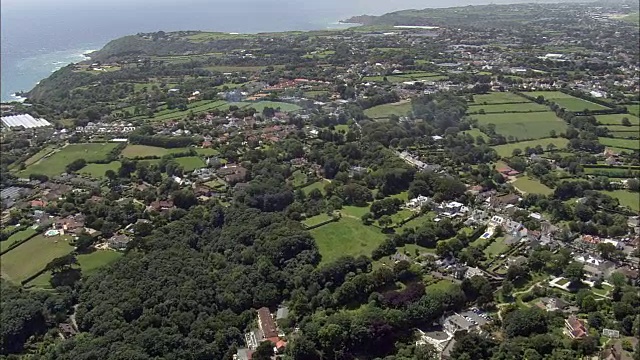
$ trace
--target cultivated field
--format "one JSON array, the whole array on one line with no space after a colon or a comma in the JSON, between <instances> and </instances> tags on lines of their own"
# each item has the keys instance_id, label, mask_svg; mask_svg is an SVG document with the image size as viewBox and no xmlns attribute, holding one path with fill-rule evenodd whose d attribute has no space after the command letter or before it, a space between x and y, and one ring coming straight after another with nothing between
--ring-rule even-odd
<instances>
[{"instance_id":1,"label":"cultivated field","mask_svg":"<svg viewBox=\"0 0 640 360\"><path fill-rule=\"evenodd\" d=\"M527 103L531 102L527 99L514 93L508 92L494 92L486 94L473 95L473 103L469 105L478 104L495 104L518 103Z\"/></svg>"},{"instance_id":2,"label":"cultivated field","mask_svg":"<svg viewBox=\"0 0 640 360\"><path fill-rule=\"evenodd\" d=\"M635 139L631 139L609 138L601 137L598 138L600 143L605 146L633 150L640 150L640 140Z\"/></svg>"},{"instance_id":3,"label":"cultivated field","mask_svg":"<svg viewBox=\"0 0 640 360\"><path fill-rule=\"evenodd\" d=\"M549 111L549 108L547 106L539 104L532 102L527 102L523 103L512 103L502 104L480 105L470 105L467 111L468 114L476 114L482 111L486 113L497 113L520 112L540 112Z\"/></svg>"},{"instance_id":4,"label":"cultivated field","mask_svg":"<svg viewBox=\"0 0 640 360\"><path fill-rule=\"evenodd\" d=\"M122 156L132 159L137 158L141 158L154 156L161 157L168 154L177 153L181 153L189 150L186 148L174 148L170 149L152 146L142 145L138 145L130 144L121 152Z\"/></svg>"},{"instance_id":5,"label":"cultivated field","mask_svg":"<svg viewBox=\"0 0 640 360\"><path fill-rule=\"evenodd\" d=\"M609 108L586 100L585 100L563 93L559 91L535 91L526 93L531 96L536 97L541 95L547 100L554 102L563 108L569 111L582 111L586 109L589 110L603 110Z\"/></svg>"},{"instance_id":6,"label":"cultivated field","mask_svg":"<svg viewBox=\"0 0 640 360\"><path fill-rule=\"evenodd\" d=\"M332 222L310 231L318 246L324 264L329 263L343 256L356 256L363 255L370 256L372 251L387 237L374 227L363 225L360 220L342 217L338 222Z\"/></svg>"},{"instance_id":7,"label":"cultivated field","mask_svg":"<svg viewBox=\"0 0 640 360\"><path fill-rule=\"evenodd\" d=\"M566 130L567 125L552 112L534 112L530 113L502 113L496 114L474 115L472 117L478 120L478 123L485 126L491 123L495 124L496 128L496 132L506 137L512 136L516 139L522 140L537 139L549 137L550 131L553 130L558 134Z\"/></svg>"},{"instance_id":8,"label":"cultivated field","mask_svg":"<svg viewBox=\"0 0 640 360\"><path fill-rule=\"evenodd\" d=\"M73 251L74 247L70 245L68 241L69 237L45 237L42 235L38 235L8 252L0 257L0 267L3 278L17 283L25 279L41 270L52 260L67 254Z\"/></svg>"},{"instance_id":9,"label":"cultivated field","mask_svg":"<svg viewBox=\"0 0 640 360\"><path fill-rule=\"evenodd\" d=\"M517 179L511 184L515 187L521 192L525 194L537 194L548 195L553 193L553 190L538 181L538 180L525 176Z\"/></svg>"},{"instance_id":10,"label":"cultivated field","mask_svg":"<svg viewBox=\"0 0 640 360\"><path fill-rule=\"evenodd\" d=\"M608 114L606 115L596 115L595 117L599 124L606 125L622 125L622 119L627 118L631 124L636 126L640 124L640 118L631 114Z\"/></svg>"},{"instance_id":11,"label":"cultivated field","mask_svg":"<svg viewBox=\"0 0 640 360\"><path fill-rule=\"evenodd\" d=\"M95 161L104 160L107 154L118 145L114 143L89 143L85 144L70 144L49 156L43 158L31 165L19 173L20 177L27 177L32 174L43 174L51 177L66 172L66 166L77 159L83 159L88 162Z\"/></svg>"},{"instance_id":12,"label":"cultivated field","mask_svg":"<svg viewBox=\"0 0 640 360\"><path fill-rule=\"evenodd\" d=\"M402 101L400 102L380 105L372 107L368 109L364 110L364 114L368 117L374 119L381 119L388 118L392 115L402 116L406 116L412 109L411 103L407 101Z\"/></svg>"},{"instance_id":13,"label":"cultivated field","mask_svg":"<svg viewBox=\"0 0 640 360\"><path fill-rule=\"evenodd\" d=\"M80 174L85 174L95 178L99 179L104 177L107 170L112 170L117 173L121 165L121 161L115 161L105 164L99 164L91 163L93 164L88 164L79 171Z\"/></svg>"},{"instance_id":14,"label":"cultivated field","mask_svg":"<svg viewBox=\"0 0 640 360\"><path fill-rule=\"evenodd\" d=\"M569 142L566 138L545 138L544 139L532 140L493 146L496 151L500 157L508 157L512 156L514 149L520 149L524 152L525 148L528 147L533 148L539 145L546 151L549 144L554 144L557 150L564 149Z\"/></svg>"},{"instance_id":15,"label":"cultivated field","mask_svg":"<svg viewBox=\"0 0 640 360\"><path fill-rule=\"evenodd\" d=\"M181 157L173 159L178 163L178 164L182 166L184 171L187 172L192 172L193 170L205 167L205 163L200 157L196 156L190 156L186 157Z\"/></svg>"}]
</instances>

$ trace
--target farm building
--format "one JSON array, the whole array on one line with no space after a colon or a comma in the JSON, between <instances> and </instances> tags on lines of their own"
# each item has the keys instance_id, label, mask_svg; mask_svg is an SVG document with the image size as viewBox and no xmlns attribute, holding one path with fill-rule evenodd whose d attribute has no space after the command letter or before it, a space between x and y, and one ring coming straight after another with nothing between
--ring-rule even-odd
<instances>
[{"instance_id":1,"label":"farm building","mask_svg":"<svg viewBox=\"0 0 640 360\"><path fill-rule=\"evenodd\" d=\"M52 125L50 122L44 119L40 118L37 119L32 116L28 114L17 115L5 116L1 117L1 121L3 126L10 129L27 129L47 127L51 127Z\"/></svg>"}]
</instances>

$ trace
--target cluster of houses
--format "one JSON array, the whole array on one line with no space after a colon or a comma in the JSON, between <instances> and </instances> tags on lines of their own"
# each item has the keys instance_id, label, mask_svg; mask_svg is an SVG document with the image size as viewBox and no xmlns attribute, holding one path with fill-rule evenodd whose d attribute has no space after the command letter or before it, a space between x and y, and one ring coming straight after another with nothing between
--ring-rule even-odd
<instances>
[{"instance_id":1,"label":"cluster of houses","mask_svg":"<svg viewBox=\"0 0 640 360\"><path fill-rule=\"evenodd\" d=\"M246 347L238 349L233 358L235 360L250 360L253 353L262 342L269 341L274 345L274 354L282 354L287 346L286 336L282 330L277 324L278 320L283 320L287 318L289 314L289 309L285 306L280 306L274 315L268 308L264 307L257 310L257 325L245 334L245 343Z\"/></svg>"}]
</instances>

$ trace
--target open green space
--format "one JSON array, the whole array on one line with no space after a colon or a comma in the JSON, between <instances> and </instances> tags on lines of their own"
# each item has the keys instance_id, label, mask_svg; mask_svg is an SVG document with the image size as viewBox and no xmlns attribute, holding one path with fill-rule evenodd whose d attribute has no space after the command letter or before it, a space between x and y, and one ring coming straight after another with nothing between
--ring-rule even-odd
<instances>
[{"instance_id":1,"label":"open green space","mask_svg":"<svg viewBox=\"0 0 640 360\"><path fill-rule=\"evenodd\" d=\"M601 110L608 109L608 107L598 104L563 93L559 91L535 91L526 93L531 96L536 97L541 95L547 100L554 102L563 108L569 111L582 111L586 109L589 110Z\"/></svg>"},{"instance_id":2,"label":"open green space","mask_svg":"<svg viewBox=\"0 0 640 360\"><path fill-rule=\"evenodd\" d=\"M342 214L348 216L353 217L359 219L366 213L370 211L370 207L368 206L359 207L348 205L350 206L345 206L340 210Z\"/></svg>"},{"instance_id":3,"label":"open green space","mask_svg":"<svg viewBox=\"0 0 640 360\"><path fill-rule=\"evenodd\" d=\"M88 164L79 171L80 174L85 174L90 176L94 178L104 178L106 170L112 170L117 173L121 165L121 161L115 161L105 164L98 164L94 163Z\"/></svg>"},{"instance_id":4,"label":"open green space","mask_svg":"<svg viewBox=\"0 0 640 360\"><path fill-rule=\"evenodd\" d=\"M496 256L504 252L508 249L508 245L505 242L505 238L503 237L499 237L494 240L488 247L484 249L484 253L486 256L488 260L490 260Z\"/></svg>"},{"instance_id":5,"label":"open green space","mask_svg":"<svg viewBox=\"0 0 640 360\"><path fill-rule=\"evenodd\" d=\"M18 283L41 270L52 260L67 254L73 251L74 247L68 243L70 237L66 236L45 237L44 235L38 235L8 252L0 257L0 266L2 277L10 281Z\"/></svg>"},{"instance_id":6,"label":"open green space","mask_svg":"<svg viewBox=\"0 0 640 360\"><path fill-rule=\"evenodd\" d=\"M472 118L477 119L480 125L494 124L496 128L496 132L507 137L511 136L516 139L522 140L533 139L537 139L549 137L551 129L559 134L565 131L567 127L566 123L557 117L554 112L547 112L517 113L505 113L489 114L473 115Z\"/></svg>"},{"instance_id":7,"label":"open green space","mask_svg":"<svg viewBox=\"0 0 640 360\"><path fill-rule=\"evenodd\" d=\"M468 107L467 112L469 114L475 114L479 113L483 111L486 113L497 113L520 112L541 112L550 110L547 106L531 102L527 102L525 103L513 103L501 104L479 105L472 105Z\"/></svg>"},{"instance_id":8,"label":"open green space","mask_svg":"<svg viewBox=\"0 0 640 360\"><path fill-rule=\"evenodd\" d=\"M309 227L314 226L332 219L333 218L325 213L321 213L321 214L308 218L303 221L304 224Z\"/></svg>"},{"instance_id":9,"label":"open green space","mask_svg":"<svg viewBox=\"0 0 640 360\"><path fill-rule=\"evenodd\" d=\"M198 154L198 155L205 156L215 156L219 155L219 151L217 149L209 148L197 148L195 149Z\"/></svg>"},{"instance_id":10,"label":"open green space","mask_svg":"<svg viewBox=\"0 0 640 360\"><path fill-rule=\"evenodd\" d=\"M440 280L436 282L427 286L426 287L425 292L427 293L435 291L447 290L454 286L455 285L452 281L448 280Z\"/></svg>"},{"instance_id":11,"label":"open green space","mask_svg":"<svg viewBox=\"0 0 640 360\"><path fill-rule=\"evenodd\" d=\"M385 239L386 235L382 234L379 230L373 227L363 225L361 221L352 218L342 217L339 221L330 223L309 231L316 241L320 253L322 257L322 263L328 263L333 261L342 256L356 256L363 255L370 256L372 251Z\"/></svg>"},{"instance_id":12,"label":"open green space","mask_svg":"<svg viewBox=\"0 0 640 360\"><path fill-rule=\"evenodd\" d=\"M539 194L548 195L553 193L553 190L540 182L540 181L527 176L523 176L515 180L512 184L516 188L523 193L530 194Z\"/></svg>"},{"instance_id":13,"label":"open green space","mask_svg":"<svg viewBox=\"0 0 640 360\"><path fill-rule=\"evenodd\" d=\"M622 119L627 118L631 124L636 126L640 124L640 118L631 114L608 114L604 115L594 115L598 123L604 125L618 125L622 126Z\"/></svg>"},{"instance_id":14,"label":"open green space","mask_svg":"<svg viewBox=\"0 0 640 360\"><path fill-rule=\"evenodd\" d=\"M44 156L48 154L55 149L55 146L51 145L49 145L39 151L35 154L30 157L26 160L25 161L25 166L28 166L33 164L44 157Z\"/></svg>"},{"instance_id":15,"label":"open green space","mask_svg":"<svg viewBox=\"0 0 640 360\"><path fill-rule=\"evenodd\" d=\"M620 205L625 206L635 211L640 212L640 193L636 192L632 192L627 190L614 190L612 191L600 191L603 193L615 198L619 200Z\"/></svg>"},{"instance_id":16,"label":"open green space","mask_svg":"<svg viewBox=\"0 0 640 360\"><path fill-rule=\"evenodd\" d=\"M640 140L635 139L631 139L611 138L599 137L598 139L601 144L608 147L612 147L633 150L640 150Z\"/></svg>"},{"instance_id":17,"label":"open green space","mask_svg":"<svg viewBox=\"0 0 640 360\"><path fill-rule=\"evenodd\" d=\"M275 109L279 109L284 112L291 112L296 111L301 109L301 107L295 104L288 103L284 102L266 101L258 101L260 102L251 103L247 106L256 109L256 111L261 112L264 108L269 107Z\"/></svg>"},{"instance_id":18,"label":"open green space","mask_svg":"<svg viewBox=\"0 0 640 360\"><path fill-rule=\"evenodd\" d=\"M220 65L218 66L213 66L205 67L206 70L222 72L223 73L246 72L257 72L267 68L267 66L234 66ZM275 68L280 68L284 67L284 65L271 65Z\"/></svg>"},{"instance_id":19,"label":"open green space","mask_svg":"<svg viewBox=\"0 0 640 360\"><path fill-rule=\"evenodd\" d=\"M308 182L308 178L305 172L304 172L300 170L296 170L292 175L291 180L294 187L298 187L303 185L307 183Z\"/></svg>"},{"instance_id":20,"label":"open green space","mask_svg":"<svg viewBox=\"0 0 640 360\"><path fill-rule=\"evenodd\" d=\"M477 128L471 128L473 129L463 131L462 133L468 135L472 136L474 139L474 141L479 136L485 140L483 141L487 142L489 139L489 137Z\"/></svg>"},{"instance_id":21,"label":"open green space","mask_svg":"<svg viewBox=\"0 0 640 360\"><path fill-rule=\"evenodd\" d=\"M104 160L109 152L118 145L114 143L87 143L85 144L70 144L64 147L52 154L43 158L29 166L18 174L22 177L27 177L32 174L43 174L51 177L66 172L66 166L72 162L79 159L83 159L88 162Z\"/></svg>"},{"instance_id":22,"label":"open green space","mask_svg":"<svg viewBox=\"0 0 640 360\"><path fill-rule=\"evenodd\" d=\"M308 194L315 189L316 189L320 190L324 195L324 187L328 182L328 180L324 180L318 181L317 181L301 189L306 193L304 194Z\"/></svg>"},{"instance_id":23,"label":"open green space","mask_svg":"<svg viewBox=\"0 0 640 360\"><path fill-rule=\"evenodd\" d=\"M566 138L546 138L534 140L524 141L493 146L492 148L496 150L496 151L500 157L511 157L514 149L519 149L523 151L523 154L526 147L534 148L539 145L546 151L549 144L553 144L555 147L555 149L564 149L569 142Z\"/></svg>"},{"instance_id":24,"label":"open green space","mask_svg":"<svg viewBox=\"0 0 640 360\"><path fill-rule=\"evenodd\" d=\"M145 145L138 145L130 144L120 153L126 158L142 158L154 156L161 157L165 155L177 153L183 153L189 150L186 148L171 148L171 149Z\"/></svg>"},{"instance_id":25,"label":"open green space","mask_svg":"<svg viewBox=\"0 0 640 360\"><path fill-rule=\"evenodd\" d=\"M495 104L518 103L527 103L531 102L527 99L514 93L508 92L492 92L487 94L481 94L473 95L473 102L469 105L476 104Z\"/></svg>"},{"instance_id":26,"label":"open green space","mask_svg":"<svg viewBox=\"0 0 640 360\"><path fill-rule=\"evenodd\" d=\"M178 164L182 166L184 171L186 172L190 172L196 169L200 168L205 167L205 163L200 157L196 156L188 156L186 157L181 157L173 159L178 163Z\"/></svg>"},{"instance_id":27,"label":"open green space","mask_svg":"<svg viewBox=\"0 0 640 360\"><path fill-rule=\"evenodd\" d=\"M636 117L640 116L640 104L623 104L626 106L629 113L636 116Z\"/></svg>"},{"instance_id":28,"label":"open green space","mask_svg":"<svg viewBox=\"0 0 640 360\"><path fill-rule=\"evenodd\" d=\"M97 250L90 253L77 255L77 259L82 271L83 275L91 274L101 267L107 265L123 256L123 253L115 251L109 250Z\"/></svg>"},{"instance_id":29,"label":"open green space","mask_svg":"<svg viewBox=\"0 0 640 360\"><path fill-rule=\"evenodd\" d=\"M426 223L433 220L435 217L435 213L431 212L429 212L412 219L408 221L399 228L396 229L396 232L406 229L413 228L418 228L425 224Z\"/></svg>"},{"instance_id":30,"label":"open green space","mask_svg":"<svg viewBox=\"0 0 640 360\"><path fill-rule=\"evenodd\" d=\"M26 229L13 234L7 239L3 241L0 241L0 252L4 251L10 247L14 244L24 240L30 237L36 233L36 230L30 227Z\"/></svg>"},{"instance_id":31,"label":"open green space","mask_svg":"<svg viewBox=\"0 0 640 360\"><path fill-rule=\"evenodd\" d=\"M406 116L412 109L411 103L406 101L402 101L394 103L378 105L365 110L364 109L364 114L368 117L374 119L379 119L388 118L392 115L402 116Z\"/></svg>"}]
</instances>

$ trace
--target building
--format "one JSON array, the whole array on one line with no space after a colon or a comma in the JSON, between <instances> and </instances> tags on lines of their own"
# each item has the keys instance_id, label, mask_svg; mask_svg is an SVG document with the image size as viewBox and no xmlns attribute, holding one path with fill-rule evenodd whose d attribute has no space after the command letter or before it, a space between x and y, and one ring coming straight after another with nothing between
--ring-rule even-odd
<instances>
[{"instance_id":1,"label":"building","mask_svg":"<svg viewBox=\"0 0 640 360\"><path fill-rule=\"evenodd\" d=\"M258 309L258 322L259 328L262 334L263 340L271 339L274 338L278 338L278 333L276 325L274 320L268 308L264 307ZM277 340L271 342L277 342Z\"/></svg>"},{"instance_id":2,"label":"building","mask_svg":"<svg viewBox=\"0 0 640 360\"><path fill-rule=\"evenodd\" d=\"M53 125L48 121L41 118L35 118L28 114L19 114L21 115L4 116L0 118L3 126L4 126L10 129L18 129L18 130L39 128L46 127L50 127Z\"/></svg>"},{"instance_id":3,"label":"building","mask_svg":"<svg viewBox=\"0 0 640 360\"><path fill-rule=\"evenodd\" d=\"M565 321L565 333L573 339L580 339L586 337L588 333L585 322L579 319L574 315L570 315Z\"/></svg>"},{"instance_id":4,"label":"building","mask_svg":"<svg viewBox=\"0 0 640 360\"><path fill-rule=\"evenodd\" d=\"M125 235L115 235L108 239L107 240L107 244L108 244L110 248L121 251L126 249L127 245L131 242L132 239Z\"/></svg>"}]
</instances>

